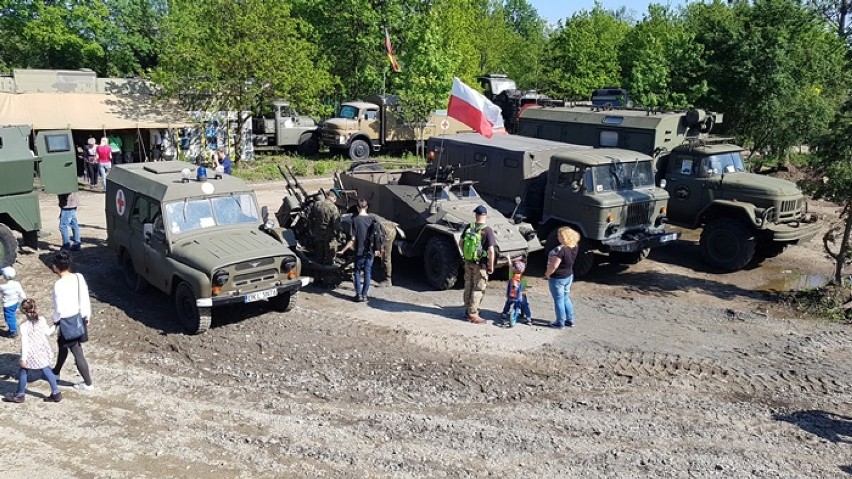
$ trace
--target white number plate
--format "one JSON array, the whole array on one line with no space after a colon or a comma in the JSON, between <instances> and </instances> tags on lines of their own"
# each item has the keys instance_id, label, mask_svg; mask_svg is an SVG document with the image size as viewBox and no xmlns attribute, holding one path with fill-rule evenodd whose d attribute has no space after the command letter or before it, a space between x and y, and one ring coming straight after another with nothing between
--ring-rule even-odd
<instances>
[{"instance_id":1,"label":"white number plate","mask_svg":"<svg viewBox=\"0 0 852 479\"><path fill-rule=\"evenodd\" d=\"M675 233L671 233L673 234L668 234L661 237L661 243L672 241L677 239L678 235Z\"/></svg>"},{"instance_id":2,"label":"white number plate","mask_svg":"<svg viewBox=\"0 0 852 479\"><path fill-rule=\"evenodd\" d=\"M277 289L270 289L268 290L260 291L248 294L245 297L245 302L248 303L270 298L275 296L278 294Z\"/></svg>"}]
</instances>

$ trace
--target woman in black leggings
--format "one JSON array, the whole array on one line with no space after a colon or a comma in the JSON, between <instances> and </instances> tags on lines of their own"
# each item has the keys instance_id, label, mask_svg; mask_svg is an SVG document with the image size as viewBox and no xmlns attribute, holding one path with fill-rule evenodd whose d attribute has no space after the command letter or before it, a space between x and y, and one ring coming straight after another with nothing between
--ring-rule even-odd
<instances>
[{"instance_id":1,"label":"woman in black leggings","mask_svg":"<svg viewBox=\"0 0 852 479\"><path fill-rule=\"evenodd\" d=\"M66 338L62 332L62 325L60 324L58 339L58 351L57 362L52 372L59 378L61 370L68 356L69 349L74 356L77 369L84 381L73 386L86 391L94 389L89 367L83 352L82 343L88 342L88 325L91 312L91 306L88 287L82 275L70 273L71 258L68 252L60 251L54 255L52 269L59 277L54 286L53 299L54 309L52 319L55 324L72 319L79 314L85 326L80 337Z\"/></svg>"}]
</instances>

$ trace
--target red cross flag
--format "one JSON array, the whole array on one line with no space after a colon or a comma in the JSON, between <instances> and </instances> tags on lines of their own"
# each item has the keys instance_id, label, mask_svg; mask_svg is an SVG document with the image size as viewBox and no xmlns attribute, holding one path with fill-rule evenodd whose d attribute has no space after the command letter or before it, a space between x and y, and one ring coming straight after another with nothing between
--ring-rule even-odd
<instances>
[{"instance_id":1,"label":"red cross flag","mask_svg":"<svg viewBox=\"0 0 852 479\"><path fill-rule=\"evenodd\" d=\"M480 93L462 82L454 76L448 110L448 116L456 119L488 138L493 137L493 132L504 128L504 124L501 109Z\"/></svg>"}]
</instances>

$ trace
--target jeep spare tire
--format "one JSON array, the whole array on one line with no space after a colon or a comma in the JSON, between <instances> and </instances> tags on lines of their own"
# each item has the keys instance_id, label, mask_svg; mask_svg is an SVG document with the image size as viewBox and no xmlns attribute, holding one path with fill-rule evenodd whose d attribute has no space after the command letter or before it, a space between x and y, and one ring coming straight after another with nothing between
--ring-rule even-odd
<instances>
[{"instance_id":1,"label":"jeep spare tire","mask_svg":"<svg viewBox=\"0 0 852 479\"><path fill-rule=\"evenodd\" d=\"M13 232L5 224L0 224L0 268L13 265L16 261L18 244Z\"/></svg>"}]
</instances>

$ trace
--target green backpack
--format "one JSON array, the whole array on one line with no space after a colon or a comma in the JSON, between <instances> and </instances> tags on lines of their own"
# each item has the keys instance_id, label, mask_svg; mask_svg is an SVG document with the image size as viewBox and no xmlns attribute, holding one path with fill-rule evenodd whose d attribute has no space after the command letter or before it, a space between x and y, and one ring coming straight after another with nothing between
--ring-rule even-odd
<instances>
[{"instance_id":1,"label":"green backpack","mask_svg":"<svg viewBox=\"0 0 852 479\"><path fill-rule=\"evenodd\" d=\"M472 262L477 262L482 259L484 252L482 248L482 237L481 232L485 225L483 224L471 223L465 231L463 235L463 243L462 254L465 261Z\"/></svg>"}]
</instances>

